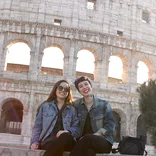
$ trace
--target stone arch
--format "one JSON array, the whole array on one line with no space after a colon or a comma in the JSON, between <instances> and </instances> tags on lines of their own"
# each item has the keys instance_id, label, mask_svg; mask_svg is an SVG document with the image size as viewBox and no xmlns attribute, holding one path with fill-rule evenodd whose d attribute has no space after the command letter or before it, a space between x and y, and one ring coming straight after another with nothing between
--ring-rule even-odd
<instances>
[{"instance_id":1,"label":"stone arch","mask_svg":"<svg viewBox=\"0 0 156 156\"><path fill-rule=\"evenodd\" d=\"M94 60L93 64L94 63L95 65L95 57L92 51L87 48L83 49L81 49L77 54L77 58L80 51L81 53L83 50L83 55L85 51L86 53L88 51L89 52L88 56L89 58L89 55L92 55ZM86 59L88 58L84 57L86 63L88 61ZM87 59L90 61L92 60ZM78 62L78 59L77 60Z\"/></svg>"},{"instance_id":2,"label":"stone arch","mask_svg":"<svg viewBox=\"0 0 156 156\"><path fill-rule=\"evenodd\" d=\"M55 47L60 49L62 53L61 56L62 54L64 55L60 57L63 57L63 60L58 61L62 64L59 64L55 63L54 64L55 60L51 61L49 59L43 64L47 66L41 66L41 73L44 75L57 75L62 76L63 74L64 65L63 64L65 63L63 63L65 58L64 59L65 55L64 48L62 45L58 44L54 43L56 44L51 44L47 45L43 51L43 53L41 61L41 65L43 63L42 61L44 61L43 59L46 59L44 58L43 58L44 54L44 50L47 48ZM51 54L49 53L48 53L46 54ZM53 65L52 63L53 62ZM63 68L62 66L63 65Z\"/></svg>"},{"instance_id":3,"label":"stone arch","mask_svg":"<svg viewBox=\"0 0 156 156\"><path fill-rule=\"evenodd\" d=\"M118 108L113 108L112 111L117 113L119 115L120 119L121 120L117 122L120 122L117 124L120 124L120 141L123 135L124 136L125 136L127 131L127 117L124 111L125 110L122 110Z\"/></svg>"},{"instance_id":4,"label":"stone arch","mask_svg":"<svg viewBox=\"0 0 156 156\"><path fill-rule=\"evenodd\" d=\"M16 43L19 42L23 42L27 44L31 50L35 48L34 47L33 42L31 42L32 40L32 36L30 35L16 34L11 34L11 32L9 36L8 37L8 41L7 39L4 43L4 49L5 47L8 48L8 46L12 46L11 45Z\"/></svg>"},{"instance_id":5,"label":"stone arch","mask_svg":"<svg viewBox=\"0 0 156 156\"><path fill-rule=\"evenodd\" d=\"M94 54L95 62L96 62L98 58L98 56L100 55L99 52L101 51L94 46L90 44L87 45L81 45L83 46L78 45L78 46L75 50L74 57L77 58L77 55L80 50L87 50L91 52L92 52L93 56Z\"/></svg>"},{"instance_id":6,"label":"stone arch","mask_svg":"<svg viewBox=\"0 0 156 156\"><path fill-rule=\"evenodd\" d=\"M47 36L43 36L41 39L40 51L43 53L44 49L49 47L53 47L52 46L60 48L64 54L64 55L70 50L68 48L70 47L68 42L66 41L68 40L65 40L57 38Z\"/></svg>"},{"instance_id":7,"label":"stone arch","mask_svg":"<svg viewBox=\"0 0 156 156\"><path fill-rule=\"evenodd\" d=\"M96 68L97 59L95 58L97 58L97 54L95 50L91 48L86 47L79 49L79 51L77 51L76 59L75 60L77 64L78 59L77 61L77 56L80 51L82 50L86 50L89 51L92 55L93 53L94 59L94 69L93 73L82 72L80 71L76 71L76 77L78 77L84 75L88 76L90 79L94 80L94 76Z\"/></svg>"},{"instance_id":8,"label":"stone arch","mask_svg":"<svg viewBox=\"0 0 156 156\"><path fill-rule=\"evenodd\" d=\"M77 41L76 43L75 41L75 46L74 59L75 63L77 60L77 55L80 50L87 50L91 52L94 56L95 60L95 67L94 74L78 73L77 71L76 76L77 77L81 75L87 75L90 79L94 80L95 77L98 70L97 68L98 64L98 61L102 58L103 52L102 54L103 48L101 44L91 43L93 42L87 42ZM76 70L76 66L75 64L75 68Z\"/></svg>"},{"instance_id":9,"label":"stone arch","mask_svg":"<svg viewBox=\"0 0 156 156\"><path fill-rule=\"evenodd\" d=\"M148 59L144 58L144 59L139 60L143 62L147 65L147 66L149 70L149 74L148 75L149 77L147 78L152 79L153 78L154 72L154 64Z\"/></svg>"},{"instance_id":10,"label":"stone arch","mask_svg":"<svg viewBox=\"0 0 156 156\"><path fill-rule=\"evenodd\" d=\"M21 39L15 39L17 40L13 40L6 46L5 53L6 54L5 61L5 65L4 70L6 70L16 72L28 72L29 70L31 56L31 52L30 45L28 42L28 41ZM12 51L13 53L9 53L9 51L12 45L13 47L13 45L17 43L23 43L27 45L29 49L25 51L24 51L23 55L21 50L20 52L19 49L16 51ZM15 53L17 53L15 54L20 56L18 57L22 59L17 59L15 58L14 57L13 62L10 62L9 60L14 53Z\"/></svg>"},{"instance_id":11,"label":"stone arch","mask_svg":"<svg viewBox=\"0 0 156 156\"><path fill-rule=\"evenodd\" d=\"M146 125L145 127L145 124L144 119L142 114L140 114L137 119L137 133L136 133L138 138L139 136L140 138L140 135L144 136L147 141Z\"/></svg>"},{"instance_id":12,"label":"stone arch","mask_svg":"<svg viewBox=\"0 0 156 156\"><path fill-rule=\"evenodd\" d=\"M61 45L57 43L52 43L54 44L48 44L45 48L55 47L60 48L64 55L65 51L65 48ZM44 51L44 50L43 49L43 51Z\"/></svg>"},{"instance_id":13,"label":"stone arch","mask_svg":"<svg viewBox=\"0 0 156 156\"><path fill-rule=\"evenodd\" d=\"M145 55L141 54L140 55L138 54L136 55L135 53L134 60L134 64L136 68L137 71L137 66L139 61L141 61L145 63L149 69L149 79L152 79L154 75L154 70L155 72L154 65L155 63L153 59L151 58L152 56L147 55L149 54L143 54Z\"/></svg>"},{"instance_id":14,"label":"stone arch","mask_svg":"<svg viewBox=\"0 0 156 156\"><path fill-rule=\"evenodd\" d=\"M1 105L1 111L2 111L1 113L0 132L4 133L19 134L17 135L21 134L21 126L23 118L23 109L24 109L23 105L21 101L15 98L8 98L4 100L3 101Z\"/></svg>"},{"instance_id":15,"label":"stone arch","mask_svg":"<svg viewBox=\"0 0 156 156\"><path fill-rule=\"evenodd\" d=\"M123 66L122 80L122 83L126 83L128 78L128 60L127 56L123 55L125 54L119 53L114 53L111 55L109 56L116 56L120 58L122 60Z\"/></svg>"},{"instance_id":16,"label":"stone arch","mask_svg":"<svg viewBox=\"0 0 156 156\"><path fill-rule=\"evenodd\" d=\"M28 45L29 48L31 49L32 46L31 45L29 42L23 39L17 39L10 41L8 45L7 43L7 48L9 48L14 44L20 42L22 42Z\"/></svg>"}]
</instances>

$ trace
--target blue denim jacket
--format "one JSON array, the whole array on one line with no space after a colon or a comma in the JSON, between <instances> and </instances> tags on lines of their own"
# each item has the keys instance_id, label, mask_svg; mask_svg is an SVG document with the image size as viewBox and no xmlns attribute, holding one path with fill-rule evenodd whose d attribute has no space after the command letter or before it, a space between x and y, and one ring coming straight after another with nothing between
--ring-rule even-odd
<instances>
[{"instance_id":1,"label":"blue denim jacket","mask_svg":"<svg viewBox=\"0 0 156 156\"><path fill-rule=\"evenodd\" d=\"M113 144L113 135L115 128L115 121L113 117L112 110L110 104L106 101L102 99L98 98L94 96L94 103L91 108L89 112L91 125L94 133L98 132L99 133L108 141L112 144ZM74 105L76 109L78 114L78 118L80 119L80 134L82 137L82 134L86 118L88 111L84 103L84 102L83 98L79 99L74 102Z\"/></svg>"},{"instance_id":2,"label":"blue denim jacket","mask_svg":"<svg viewBox=\"0 0 156 156\"><path fill-rule=\"evenodd\" d=\"M56 101L54 100L50 102L45 102L41 107L36 117L35 123L33 128L32 130L32 134L31 143L39 144L39 140L43 137L42 141L44 141L49 135L52 132L58 117L56 117L54 121L53 120L56 114L58 113L58 110L56 105L54 102ZM77 116L77 113L74 107L73 106L68 104L63 110L62 113L62 119L64 130L69 130L74 138L78 138L80 135L79 124L79 120ZM48 126L50 125L52 121L54 122L52 124L48 131L44 137L43 136L46 131Z\"/></svg>"}]
</instances>

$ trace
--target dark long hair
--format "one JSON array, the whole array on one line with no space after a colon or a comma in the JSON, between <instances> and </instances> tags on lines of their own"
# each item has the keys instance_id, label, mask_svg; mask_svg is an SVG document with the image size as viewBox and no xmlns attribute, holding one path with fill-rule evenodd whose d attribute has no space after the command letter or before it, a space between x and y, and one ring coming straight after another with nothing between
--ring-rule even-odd
<instances>
[{"instance_id":1,"label":"dark long hair","mask_svg":"<svg viewBox=\"0 0 156 156\"><path fill-rule=\"evenodd\" d=\"M49 102L57 98L56 93L57 87L63 82L67 83L69 88L69 92L67 98L66 96L65 103L64 102L65 106L67 104L72 104L73 103L73 99L72 92L69 82L66 80L58 80L60 81L56 82L52 89L51 93L50 93L48 98L46 99L48 100L46 100L38 107L37 112L38 113L40 108L42 105L43 104L46 102Z\"/></svg>"}]
</instances>

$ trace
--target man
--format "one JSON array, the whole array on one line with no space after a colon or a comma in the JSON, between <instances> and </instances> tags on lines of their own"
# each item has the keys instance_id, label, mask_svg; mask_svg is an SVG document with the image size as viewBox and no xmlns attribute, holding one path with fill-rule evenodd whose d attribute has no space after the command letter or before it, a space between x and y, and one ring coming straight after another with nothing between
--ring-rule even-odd
<instances>
[{"instance_id":1,"label":"man","mask_svg":"<svg viewBox=\"0 0 156 156\"><path fill-rule=\"evenodd\" d=\"M80 129L81 137L78 141L70 154L70 156L95 156L97 152L98 153L110 153L113 143L113 135L115 128L115 122L113 117L112 110L110 104L106 101L102 99L95 97L92 92L92 86L91 82L88 77L82 76L80 78L76 79L74 83L76 88L83 97L79 99L74 102L74 105L77 111L80 122Z\"/></svg>"}]
</instances>

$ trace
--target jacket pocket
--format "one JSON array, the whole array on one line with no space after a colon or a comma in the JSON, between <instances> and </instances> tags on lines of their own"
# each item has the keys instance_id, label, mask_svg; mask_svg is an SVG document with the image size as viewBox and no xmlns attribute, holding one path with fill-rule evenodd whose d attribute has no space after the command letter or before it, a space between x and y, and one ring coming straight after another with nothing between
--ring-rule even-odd
<instances>
[{"instance_id":1,"label":"jacket pocket","mask_svg":"<svg viewBox=\"0 0 156 156\"><path fill-rule=\"evenodd\" d=\"M68 129L69 128L71 127L71 119L72 119L69 115L67 118L66 116L63 120L64 128Z\"/></svg>"},{"instance_id":2,"label":"jacket pocket","mask_svg":"<svg viewBox=\"0 0 156 156\"><path fill-rule=\"evenodd\" d=\"M104 114L100 114L94 117L96 118L94 119L98 120L102 119L106 116Z\"/></svg>"},{"instance_id":3,"label":"jacket pocket","mask_svg":"<svg viewBox=\"0 0 156 156\"><path fill-rule=\"evenodd\" d=\"M43 117L47 118L53 116L55 114L52 112L44 112L42 113Z\"/></svg>"},{"instance_id":4,"label":"jacket pocket","mask_svg":"<svg viewBox=\"0 0 156 156\"><path fill-rule=\"evenodd\" d=\"M100 114L98 115L93 119L95 119L95 123L97 127L97 129L105 127L104 126L104 121L105 115L104 114Z\"/></svg>"}]
</instances>

